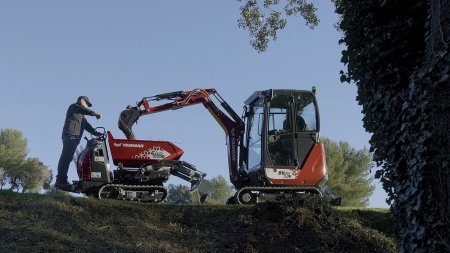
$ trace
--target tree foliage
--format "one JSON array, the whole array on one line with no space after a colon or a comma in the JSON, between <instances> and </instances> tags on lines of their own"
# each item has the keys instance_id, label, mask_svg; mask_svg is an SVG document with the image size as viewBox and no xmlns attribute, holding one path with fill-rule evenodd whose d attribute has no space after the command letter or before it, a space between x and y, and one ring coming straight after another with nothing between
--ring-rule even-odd
<instances>
[{"instance_id":1,"label":"tree foliage","mask_svg":"<svg viewBox=\"0 0 450 253\"><path fill-rule=\"evenodd\" d=\"M360 207L364 207L368 205L370 197L375 188L372 182L372 177L370 177L370 171L372 158L367 148L363 148L361 151L351 147L347 142L341 141L338 143L326 138L322 138L325 148L329 179L326 185L326 192L331 192L333 196L342 197L342 205L347 206Z\"/></svg>"},{"instance_id":2,"label":"tree foliage","mask_svg":"<svg viewBox=\"0 0 450 253\"><path fill-rule=\"evenodd\" d=\"M168 195L165 201L166 203L175 204L188 204L192 203L190 188L184 185L178 184L179 185L169 184L167 188L168 192Z\"/></svg>"},{"instance_id":3,"label":"tree foliage","mask_svg":"<svg viewBox=\"0 0 450 253\"><path fill-rule=\"evenodd\" d=\"M287 24L287 18L290 16L297 16L299 15L304 18L308 27L312 29L319 24L319 20L316 14L316 8L312 3L305 0L287 0L283 1L283 7L280 7L282 1L278 0L239 0L240 2L244 2L244 4L241 8L241 15L238 21L238 26L243 29L249 32L251 39L251 44L259 53L266 51L270 39L276 40L278 30L284 29Z\"/></svg>"},{"instance_id":4,"label":"tree foliage","mask_svg":"<svg viewBox=\"0 0 450 253\"><path fill-rule=\"evenodd\" d=\"M24 192L36 192L40 190L44 187L49 187L52 176L52 174L48 167L46 166L36 158L27 158L27 141L19 130L5 128L0 130L0 184L1 188L5 187L9 187L9 189Z\"/></svg>"},{"instance_id":5,"label":"tree foliage","mask_svg":"<svg viewBox=\"0 0 450 253\"><path fill-rule=\"evenodd\" d=\"M0 189L4 189L3 188L6 183L6 172L4 168L0 167Z\"/></svg>"},{"instance_id":6,"label":"tree foliage","mask_svg":"<svg viewBox=\"0 0 450 253\"><path fill-rule=\"evenodd\" d=\"M209 180L211 187L211 193L207 198L205 203L210 204L225 204L226 200L232 195L233 190L232 186L228 184L227 180L223 176L219 176L213 178ZM168 197L164 202L174 204L188 204L192 203L192 198L190 188L184 185L178 184L179 185L169 184L167 188L168 190Z\"/></svg>"},{"instance_id":7,"label":"tree foliage","mask_svg":"<svg viewBox=\"0 0 450 253\"><path fill-rule=\"evenodd\" d=\"M210 180L211 188L211 193L209 197L206 199L207 203L214 204L225 204L228 198L232 196L233 189L231 185L229 185L227 180L222 176L217 176L219 177L214 177Z\"/></svg>"}]
</instances>

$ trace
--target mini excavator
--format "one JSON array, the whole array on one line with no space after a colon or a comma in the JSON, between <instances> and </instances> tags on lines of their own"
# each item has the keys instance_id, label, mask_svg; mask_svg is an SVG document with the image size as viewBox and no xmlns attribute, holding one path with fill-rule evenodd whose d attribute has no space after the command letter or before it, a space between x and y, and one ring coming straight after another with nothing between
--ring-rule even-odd
<instances>
[{"instance_id":1,"label":"mini excavator","mask_svg":"<svg viewBox=\"0 0 450 253\"><path fill-rule=\"evenodd\" d=\"M128 160L124 150L116 150L127 145L142 145L141 150L150 150L143 141L136 141L132 127L142 116L199 104L203 104L224 130L227 139L230 182L235 186L236 193L228 199L227 204L250 204L268 201L276 201L306 193L322 195L320 188L327 180L327 170L324 147L319 140L319 132L320 126L319 115L314 86L312 91L302 90L272 89L254 92L245 102L243 114L241 118L218 93L215 89L196 89L189 91L177 91L143 98L134 106L129 106L119 115L119 127L125 135L127 140L115 141L108 132L112 156L124 166L129 165L138 166L152 172L152 177L158 178L158 171L167 166L182 168L173 171L173 174L182 173L182 177L192 172L198 183L202 175L191 165L178 161L180 152L174 144L166 142L167 146L150 144L161 148L154 155L164 159L156 163L138 162L134 159ZM143 153L143 157L152 157L152 151ZM175 152L164 153L170 145ZM119 178L127 179L127 175L118 174ZM122 190L115 188L113 192ZM126 146L130 149L136 146ZM149 165L154 169L148 170ZM217 101L222 109L217 106Z\"/></svg>"}]
</instances>

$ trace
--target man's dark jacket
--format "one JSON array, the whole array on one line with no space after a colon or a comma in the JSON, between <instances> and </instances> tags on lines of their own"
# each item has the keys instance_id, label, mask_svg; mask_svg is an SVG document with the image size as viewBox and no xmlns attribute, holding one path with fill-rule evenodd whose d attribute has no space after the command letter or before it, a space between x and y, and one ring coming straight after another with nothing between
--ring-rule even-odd
<instances>
[{"instance_id":1,"label":"man's dark jacket","mask_svg":"<svg viewBox=\"0 0 450 253\"><path fill-rule=\"evenodd\" d=\"M78 101L77 103L71 104L68 109L67 112L62 134L62 139L81 139L84 131L85 130L92 134L95 134L95 130L88 122L83 115L88 115L95 116L96 114L95 112L82 106Z\"/></svg>"}]
</instances>

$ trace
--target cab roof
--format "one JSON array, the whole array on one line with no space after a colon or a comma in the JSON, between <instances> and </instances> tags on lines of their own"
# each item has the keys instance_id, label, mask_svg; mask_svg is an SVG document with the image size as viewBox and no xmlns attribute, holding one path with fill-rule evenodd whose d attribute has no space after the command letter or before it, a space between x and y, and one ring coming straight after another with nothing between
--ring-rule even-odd
<instances>
[{"instance_id":1,"label":"cab roof","mask_svg":"<svg viewBox=\"0 0 450 253\"><path fill-rule=\"evenodd\" d=\"M285 89L272 89L259 91L255 91L245 102L245 105L250 105L254 103L260 99L258 98L266 97L270 97L270 98L274 95L272 94L281 93L289 93L293 92L312 93L314 96L315 94L315 87L313 87L313 91L305 90Z\"/></svg>"}]
</instances>

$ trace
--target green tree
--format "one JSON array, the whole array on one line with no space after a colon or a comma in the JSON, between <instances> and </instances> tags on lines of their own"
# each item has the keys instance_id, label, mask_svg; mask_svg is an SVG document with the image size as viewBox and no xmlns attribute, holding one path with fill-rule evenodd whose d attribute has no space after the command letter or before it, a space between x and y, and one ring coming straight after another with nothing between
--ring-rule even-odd
<instances>
[{"instance_id":1,"label":"green tree","mask_svg":"<svg viewBox=\"0 0 450 253\"><path fill-rule=\"evenodd\" d=\"M18 190L20 187L20 178L26 174L23 170L22 164L24 163L27 153L27 140L25 139L20 131L13 129L8 128L4 129L0 129L0 167L4 168L5 179L5 183L9 184L11 190Z\"/></svg>"},{"instance_id":2,"label":"green tree","mask_svg":"<svg viewBox=\"0 0 450 253\"><path fill-rule=\"evenodd\" d=\"M372 183L373 178L370 176L370 172L372 157L367 148L364 147L361 151L351 147L347 142L341 141L338 143L326 138L322 138L325 147L327 164L328 167L329 179L326 185L326 191L331 192L333 196L342 197L342 206L366 207L369 202L369 198L374 191L375 187Z\"/></svg>"},{"instance_id":3,"label":"green tree","mask_svg":"<svg viewBox=\"0 0 450 253\"><path fill-rule=\"evenodd\" d=\"M27 158L22 165L23 166L22 171L27 172L20 180L21 182L22 192L37 192L42 189L46 190L49 186L49 180L51 180L52 174L51 170L36 158Z\"/></svg>"},{"instance_id":4,"label":"green tree","mask_svg":"<svg viewBox=\"0 0 450 253\"><path fill-rule=\"evenodd\" d=\"M222 176L217 176L219 177L215 177L210 180L211 188L211 195L207 198L206 202L209 204L225 204L228 198L232 195L233 189L231 185L229 185L227 180Z\"/></svg>"},{"instance_id":5,"label":"green tree","mask_svg":"<svg viewBox=\"0 0 450 253\"><path fill-rule=\"evenodd\" d=\"M167 188L168 192L168 195L165 201L166 203L175 204L188 204L192 203L191 196L190 188L184 185L178 184L179 185L169 184Z\"/></svg>"},{"instance_id":6,"label":"green tree","mask_svg":"<svg viewBox=\"0 0 450 253\"><path fill-rule=\"evenodd\" d=\"M8 128L4 129L0 129L0 167L4 169L7 174L8 168L15 167L19 167L24 160L27 154L27 140L25 139L20 131L13 129Z\"/></svg>"},{"instance_id":7,"label":"green tree","mask_svg":"<svg viewBox=\"0 0 450 253\"><path fill-rule=\"evenodd\" d=\"M47 181L50 179L52 174L48 167L46 166L36 158L27 158L27 140L23 136L21 132L16 129L0 129L0 168L2 168L3 173L1 185L3 186L8 185L10 190L13 190L25 192L36 192L42 189Z\"/></svg>"},{"instance_id":8,"label":"green tree","mask_svg":"<svg viewBox=\"0 0 450 253\"><path fill-rule=\"evenodd\" d=\"M312 29L318 25L319 21L316 15L316 8L313 3L305 0L287 0L283 1L277 0L238 0L245 3L240 9L241 15L238 24L239 27L249 32L251 39L251 44L258 52L262 52L266 51L270 39L276 40L278 30L284 29L287 24L287 18L290 16L299 16L303 17L308 27Z\"/></svg>"}]
</instances>

